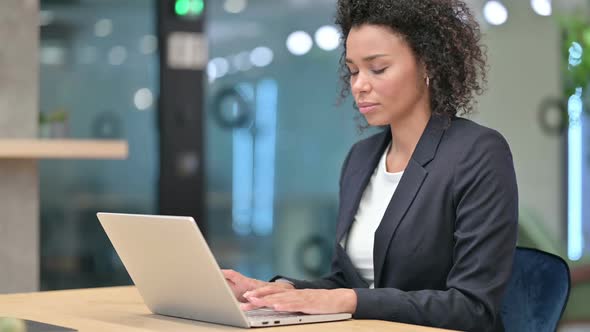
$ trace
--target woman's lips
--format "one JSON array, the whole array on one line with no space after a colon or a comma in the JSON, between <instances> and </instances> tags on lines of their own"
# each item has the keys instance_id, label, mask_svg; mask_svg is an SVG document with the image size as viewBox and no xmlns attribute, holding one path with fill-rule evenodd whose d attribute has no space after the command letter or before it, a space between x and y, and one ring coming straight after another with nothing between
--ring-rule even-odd
<instances>
[{"instance_id":1,"label":"woman's lips","mask_svg":"<svg viewBox=\"0 0 590 332\"><path fill-rule=\"evenodd\" d=\"M378 104L376 103L360 103L356 106L358 106L360 113L365 114L372 112L378 107Z\"/></svg>"}]
</instances>

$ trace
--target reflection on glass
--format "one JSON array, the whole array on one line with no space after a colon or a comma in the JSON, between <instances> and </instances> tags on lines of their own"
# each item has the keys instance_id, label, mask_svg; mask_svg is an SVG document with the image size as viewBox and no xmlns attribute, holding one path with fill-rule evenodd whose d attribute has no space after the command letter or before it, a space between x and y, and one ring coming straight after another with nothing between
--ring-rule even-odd
<instances>
[{"instance_id":1,"label":"reflection on glass","mask_svg":"<svg viewBox=\"0 0 590 332\"><path fill-rule=\"evenodd\" d=\"M272 234L273 226L273 218L275 167L276 130L277 122L277 83L273 80L263 80L257 83L256 91L257 95L256 100L254 153L254 191L253 231L256 235L263 236L267 236Z\"/></svg>"},{"instance_id":2,"label":"reflection on glass","mask_svg":"<svg viewBox=\"0 0 590 332\"><path fill-rule=\"evenodd\" d=\"M583 124L582 109L582 88L576 88L575 94L570 97L568 103L569 122L568 137L568 236L569 240L568 247L568 257L572 260L578 260L582 257L583 251L582 203L582 184L583 152L582 129Z\"/></svg>"},{"instance_id":3,"label":"reflection on glass","mask_svg":"<svg viewBox=\"0 0 590 332\"><path fill-rule=\"evenodd\" d=\"M568 102L569 128L568 126L568 256L570 260L578 261L582 256L584 243L583 236L583 208L582 204L583 186L583 127L584 123L583 110L582 87L576 87L574 94L569 97ZM571 71L582 63L583 49L579 43L573 42L569 49L568 68Z\"/></svg>"},{"instance_id":4,"label":"reflection on glass","mask_svg":"<svg viewBox=\"0 0 590 332\"><path fill-rule=\"evenodd\" d=\"M237 235L250 235L252 231L254 180L254 149L252 129L249 122L248 127L236 128L233 129L233 181L232 200L233 204L232 208L233 228ZM248 100L252 100L254 94L252 85L248 84L242 84L237 87ZM237 103L231 105L234 115L239 112Z\"/></svg>"}]
</instances>

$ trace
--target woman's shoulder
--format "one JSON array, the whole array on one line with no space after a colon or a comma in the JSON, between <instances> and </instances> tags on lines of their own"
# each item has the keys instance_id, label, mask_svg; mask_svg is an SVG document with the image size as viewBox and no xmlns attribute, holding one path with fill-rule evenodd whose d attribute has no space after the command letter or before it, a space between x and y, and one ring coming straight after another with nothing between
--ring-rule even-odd
<instances>
[{"instance_id":1,"label":"woman's shoulder","mask_svg":"<svg viewBox=\"0 0 590 332\"><path fill-rule=\"evenodd\" d=\"M458 117L453 117L449 126L446 131L447 141L451 144L458 144L466 147L476 145L498 145L509 149L508 143L505 137L498 131L492 128L483 125L469 119Z\"/></svg>"},{"instance_id":2,"label":"woman's shoulder","mask_svg":"<svg viewBox=\"0 0 590 332\"><path fill-rule=\"evenodd\" d=\"M500 132L496 130L477 123L469 119L455 117L451 122L451 124L445 133L445 137L439 147L439 154L445 161L452 160L457 164L470 165L469 167L476 167L473 165L478 165L482 168L495 168L499 165L512 165L513 161L512 153L507 140Z\"/></svg>"},{"instance_id":3,"label":"woman's shoulder","mask_svg":"<svg viewBox=\"0 0 590 332\"><path fill-rule=\"evenodd\" d=\"M448 129L451 131L455 131L459 132L463 134L469 134L475 136L492 134L501 136L497 130L491 128L478 123L470 119L465 118L461 117L454 117L451 119L451 123Z\"/></svg>"}]
</instances>

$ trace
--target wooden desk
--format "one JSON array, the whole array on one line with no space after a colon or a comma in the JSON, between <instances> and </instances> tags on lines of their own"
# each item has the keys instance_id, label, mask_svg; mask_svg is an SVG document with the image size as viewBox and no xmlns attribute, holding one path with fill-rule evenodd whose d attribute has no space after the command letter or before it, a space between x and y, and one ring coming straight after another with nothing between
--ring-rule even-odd
<instances>
[{"instance_id":1,"label":"wooden desk","mask_svg":"<svg viewBox=\"0 0 590 332\"><path fill-rule=\"evenodd\" d=\"M101 288L46 292L0 295L0 317L13 317L32 320L77 329L81 331L177 331L248 331L243 329L151 314L143 302L135 287L112 287L110 288ZM303 325L263 328L254 330L262 332L280 331L285 332L294 331L339 331L385 331L389 332L406 331L420 332L447 331L439 329L381 321L373 320L348 320L350 321Z\"/></svg>"}]
</instances>

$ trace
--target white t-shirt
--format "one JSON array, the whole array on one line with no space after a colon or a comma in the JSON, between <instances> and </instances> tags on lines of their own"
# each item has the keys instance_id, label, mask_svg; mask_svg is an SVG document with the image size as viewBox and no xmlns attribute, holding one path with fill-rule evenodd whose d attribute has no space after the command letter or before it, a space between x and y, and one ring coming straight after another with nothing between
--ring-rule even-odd
<instances>
[{"instance_id":1,"label":"white t-shirt","mask_svg":"<svg viewBox=\"0 0 590 332\"><path fill-rule=\"evenodd\" d=\"M344 236L346 250L353 264L363 278L370 286L370 288L374 288L374 273L373 258L374 234L380 223L402 176L404 172L391 173L387 172L386 165L386 157L389 150L389 145L381 158L364 192L349 232L348 237Z\"/></svg>"}]
</instances>

